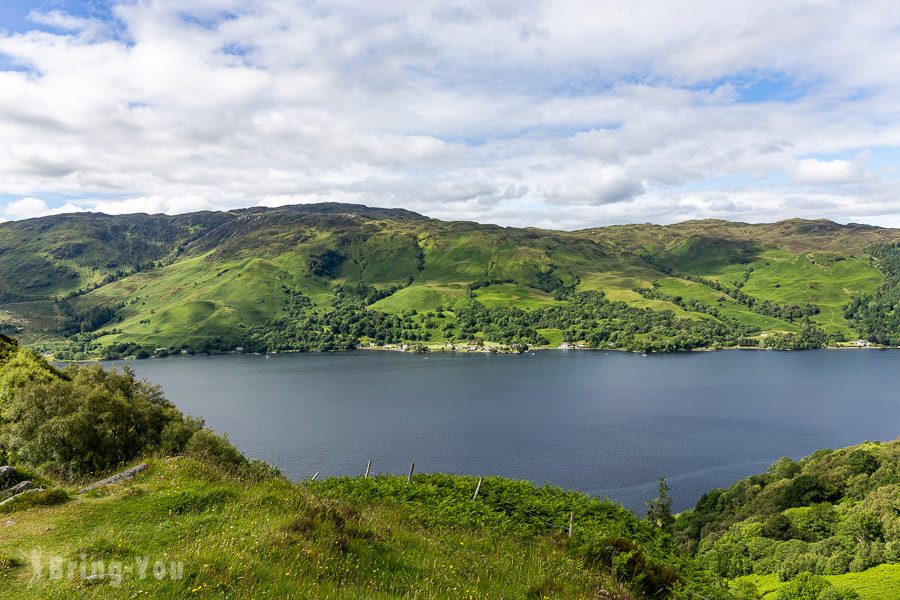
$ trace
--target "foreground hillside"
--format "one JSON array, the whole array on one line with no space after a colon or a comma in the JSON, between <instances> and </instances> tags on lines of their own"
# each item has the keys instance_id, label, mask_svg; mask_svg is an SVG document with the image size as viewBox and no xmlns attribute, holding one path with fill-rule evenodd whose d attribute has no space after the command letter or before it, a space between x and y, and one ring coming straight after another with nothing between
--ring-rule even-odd
<instances>
[{"instance_id":1,"label":"foreground hillside","mask_svg":"<svg viewBox=\"0 0 900 600\"><path fill-rule=\"evenodd\" d=\"M796 463L786 458L779 459L767 472L744 479L725 489L712 490L699 500L695 509L681 514L674 525L675 537L685 549L692 551L701 564L720 576L737 580L741 586L754 587L766 597L777 597L776 590L800 587L799 580L807 587L836 585L856 589L865 597L891 599L898 597L900 589L900 443L900 439L886 443L867 443L844 449L818 451Z\"/></svg>"},{"instance_id":2,"label":"foreground hillside","mask_svg":"<svg viewBox=\"0 0 900 600\"><path fill-rule=\"evenodd\" d=\"M850 343L862 338L876 345L900 343L900 320L894 318L898 271L893 269L900 231L868 226L797 220L757 225L710 220L668 226L634 225L566 232L440 221L409 212L339 204L325 204L176 216L75 214L0 224L0 329L66 359L87 356L147 356L155 353L221 351L238 347L255 351L347 349L363 345L433 349L450 347L522 349L527 346L574 346L652 351L731 346L809 348Z\"/></svg>"},{"instance_id":3,"label":"foreground hillside","mask_svg":"<svg viewBox=\"0 0 900 600\"><path fill-rule=\"evenodd\" d=\"M664 487L644 520L615 504L572 492L493 477L477 478L436 474L343 478L292 483L267 464L247 460L222 438L176 410L154 386L96 365L59 370L0 334L0 586L5 598L235 597L240 598L598 598L613 599L692 598L748 600L893 600L900 581L898 548L900 441L816 453L798 463L782 458L767 472L705 495L695 509L672 519ZM86 483L143 461L147 467L124 480L82 491Z\"/></svg>"}]
</instances>

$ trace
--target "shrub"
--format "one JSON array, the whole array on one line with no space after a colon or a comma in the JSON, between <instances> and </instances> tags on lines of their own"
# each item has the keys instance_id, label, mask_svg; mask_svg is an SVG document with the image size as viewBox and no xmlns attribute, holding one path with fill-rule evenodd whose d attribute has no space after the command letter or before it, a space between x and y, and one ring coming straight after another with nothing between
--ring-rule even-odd
<instances>
[{"instance_id":1,"label":"shrub","mask_svg":"<svg viewBox=\"0 0 900 600\"><path fill-rule=\"evenodd\" d=\"M835 501L841 497L840 490L834 485L815 475L803 474L793 479L781 492L780 504L782 509L809 505L814 503Z\"/></svg>"},{"instance_id":2,"label":"shrub","mask_svg":"<svg viewBox=\"0 0 900 600\"><path fill-rule=\"evenodd\" d=\"M732 584L730 591L736 600L759 600L761 597L756 585L752 582L747 580L741 580Z\"/></svg>"},{"instance_id":3,"label":"shrub","mask_svg":"<svg viewBox=\"0 0 900 600\"><path fill-rule=\"evenodd\" d=\"M764 523L762 533L765 537L776 540L787 540L796 537L796 531L790 519L784 513L776 513L767 519Z\"/></svg>"},{"instance_id":4,"label":"shrub","mask_svg":"<svg viewBox=\"0 0 900 600\"><path fill-rule=\"evenodd\" d=\"M850 550L846 544L839 539L833 537L816 543L813 547L815 554L819 557L817 563L817 572L826 575L834 575L846 573L849 569L852 558Z\"/></svg>"},{"instance_id":5,"label":"shrub","mask_svg":"<svg viewBox=\"0 0 900 600\"><path fill-rule=\"evenodd\" d=\"M0 364L0 411L0 417L4 417L16 392L34 383L48 383L58 378L60 374L45 361L30 350L23 348L19 348L15 351L7 350L5 361Z\"/></svg>"},{"instance_id":6,"label":"shrub","mask_svg":"<svg viewBox=\"0 0 900 600\"><path fill-rule=\"evenodd\" d=\"M861 600L860 594L855 590L847 588L839 588L835 586L825 588L820 593L817 600Z\"/></svg>"},{"instance_id":7,"label":"shrub","mask_svg":"<svg viewBox=\"0 0 900 600\"><path fill-rule=\"evenodd\" d=\"M833 506L828 503L819 503L812 506L788 509L784 514L795 531L795 537L808 541L816 541L824 539L832 535L839 518Z\"/></svg>"},{"instance_id":8,"label":"shrub","mask_svg":"<svg viewBox=\"0 0 900 600\"><path fill-rule=\"evenodd\" d=\"M872 542L858 545L853 558L849 566L849 570L853 572L860 572L879 565L886 561L886 554L883 542Z\"/></svg>"},{"instance_id":9,"label":"shrub","mask_svg":"<svg viewBox=\"0 0 900 600\"><path fill-rule=\"evenodd\" d=\"M630 586L635 590L650 597L666 597L680 580L676 571L672 566L658 564L650 559L629 539L614 537L587 544L578 550L589 566L602 566L607 569L619 580L628 581Z\"/></svg>"},{"instance_id":10,"label":"shrub","mask_svg":"<svg viewBox=\"0 0 900 600\"><path fill-rule=\"evenodd\" d=\"M181 413L164 398L159 388L136 380L133 371L127 368L121 372L105 370L99 366L69 368L50 382L36 382L20 388L13 394L7 410L9 421L3 432L3 442L12 457L21 462L68 476L102 472L134 458L142 452L159 447L163 431L169 423L183 420Z\"/></svg>"},{"instance_id":11,"label":"shrub","mask_svg":"<svg viewBox=\"0 0 900 600\"><path fill-rule=\"evenodd\" d=\"M877 516L869 512L856 512L847 517L838 527L838 534L846 539L851 540L859 544L865 544L865 543L883 539L884 532L882 523Z\"/></svg>"},{"instance_id":12,"label":"shrub","mask_svg":"<svg viewBox=\"0 0 900 600\"><path fill-rule=\"evenodd\" d=\"M880 464L878 460L870 453L862 449L858 449L851 452L846 458L845 463L850 468L852 475L867 474L872 474L879 468Z\"/></svg>"},{"instance_id":13,"label":"shrub","mask_svg":"<svg viewBox=\"0 0 900 600\"><path fill-rule=\"evenodd\" d=\"M279 468L267 462L256 459L250 459L247 463L247 467L246 471L248 476L261 480L273 478L284 478L284 475Z\"/></svg>"},{"instance_id":14,"label":"shrub","mask_svg":"<svg viewBox=\"0 0 900 600\"><path fill-rule=\"evenodd\" d=\"M730 591L736 600L760 600L759 590L756 588L756 584L745 579L741 579L732 583Z\"/></svg>"},{"instance_id":15,"label":"shrub","mask_svg":"<svg viewBox=\"0 0 900 600\"><path fill-rule=\"evenodd\" d=\"M162 455L169 456L180 453L185 447L193 435L204 428L204 419L189 417L183 419L176 419L169 421L163 429L160 438L159 451Z\"/></svg>"},{"instance_id":16,"label":"shrub","mask_svg":"<svg viewBox=\"0 0 900 600\"><path fill-rule=\"evenodd\" d=\"M819 600L820 594L826 589L833 585L822 577L806 572L799 574L779 589L775 600Z\"/></svg>"},{"instance_id":17,"label":"shrub","mask_svg":"<svg viewBox=\"0 0 900 600\"><path fill-rule=\"evenodd\" d=\"M241 453L225 438L207 429L203 429L194 433L185 446L184 451L185 455L228 469L235 470L245 466L247 462Z\"/></svg>"},{"instance_id":18,"label":"shrub","mask_svg":"<svg viewBox=\"0 0 900 600\"><path fill-rule=\"evenodd\" d=\"M9 401L5 413L7 421L0 430L0 445L20 464L27 464L65 477L80 477L109 470L145 454L154 453L172 455L187 451L194 456L231 468L246 464L244 457L224 439L203 428L203 421L185 416L164 397L159 387L136 379L133 371L126 367L122 371L104 370L101 366L69 367L63 371L43 370L28 362L27 357L17 366L10 360L0 372L0 383L5 382ZM261 476L265 470L257 468L256 472Z\"/></svg>"},{"instance_id":19,"label":"shrub","mask_svg":"<svg viewBox=\"0 0 900 600\"><path fill-rule=\"evenodd\" d=\"M816 556L810 550L809 544L803 542L799 540L790 540L779 545L776 549L777 566L775 571L777 576L780 581L789 581L802 572L814 572L816 569Z\"/></svg>"},{"instance_id":20,"label":"shrub","mask_svg":"<svg viewBox=\"0 0 900 600\"><path fill-rule=\"evenodd\" d=\"M776 480L793 478L795 476L800 472L800 466L788 457L782 457L775 461L770 467L768 473L772 475Z\"/></svg>"}]
</instances>

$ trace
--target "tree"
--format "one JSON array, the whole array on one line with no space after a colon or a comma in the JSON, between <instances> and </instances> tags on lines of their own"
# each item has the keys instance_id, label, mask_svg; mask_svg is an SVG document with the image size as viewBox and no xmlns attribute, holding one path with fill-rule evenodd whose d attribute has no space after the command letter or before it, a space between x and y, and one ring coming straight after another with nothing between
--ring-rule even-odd
<instances>
[{"instance_id":1,"label":"tree","mask_svg":"<svg viewBox=\"0 0 900 600\"><path fill-rule=\"evenodd\" d=\"M658 493L657 497L647 502L648 510L646 520L669 532L675 521L671 511L672 505L672 499L669 493L669 486L665 478L660 478L657 485Z\"/></svg>"}]
</instances>

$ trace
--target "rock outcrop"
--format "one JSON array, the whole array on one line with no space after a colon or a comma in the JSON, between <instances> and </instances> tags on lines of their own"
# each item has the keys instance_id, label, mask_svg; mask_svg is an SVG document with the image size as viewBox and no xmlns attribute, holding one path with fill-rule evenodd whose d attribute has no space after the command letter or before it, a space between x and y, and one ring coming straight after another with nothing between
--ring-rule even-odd
<instances>
[{"instance_id":1,"label":"rock outcrop","mask_svg":"<svg viewBox=\"0 0 900 600\"><path fill-rule=\"evenodd\" d=\"M116 484L128 479L132 479L139 473L147 469L148 466L145 462L134 467L128 469L122 472L107 478L96 482L78 491L79 494L84 493L110 485Z\"/></svg>"}]
</instances>

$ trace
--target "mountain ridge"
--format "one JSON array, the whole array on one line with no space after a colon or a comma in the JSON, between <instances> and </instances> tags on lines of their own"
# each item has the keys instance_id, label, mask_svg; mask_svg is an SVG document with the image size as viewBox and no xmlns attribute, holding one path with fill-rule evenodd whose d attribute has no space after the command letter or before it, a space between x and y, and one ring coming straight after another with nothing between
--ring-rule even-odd
<instances>
[{"instance_id":1,"label":"mountain ridge","mask_svg":"<svg viewBox=\"0 0 900 600\"><path fill-rule=\"evenodd\" d=\"M612 348L656 350L756 343L815 330L815 339L841 344L862 336L884 344L894 332L872 334L845 314L845 307L862 297L875 296L887 278L872 250L900 242L900 230L821 220L790 219L774 223L752 224L709 219L667 225L631 224L568 231L439 220L404 209L373 208L357 204L323 203L169 215L75 213L0 224L0 330L19 335L25 342L53 352L76 339L76 354L102 354L105 348L123 345L206 351L240 346L269 349L264 329L299 321L297 299L318 315L314 323L341 337L338 347L393 341L435 348L472 341L485 346L609 345L609 332L593 336L604 319L627 337ZM591 317L552 314L553 307L572 307L576 295L595 292L622 310L613 317L607 308ZM331 322L326 313L356 322L397 318L397 336L366 325L358 336L346 322ZM332 342L279 341L280 349L332 349ZM481 312L465 328L458 314L474 308ZM501 310L526 311L525 315L500 315ZM353 303L343 314L335 305ZM586 318L597 326L575 326ZM697 340L692 330L707 330Z\"/></svg>"}]
</instances>

